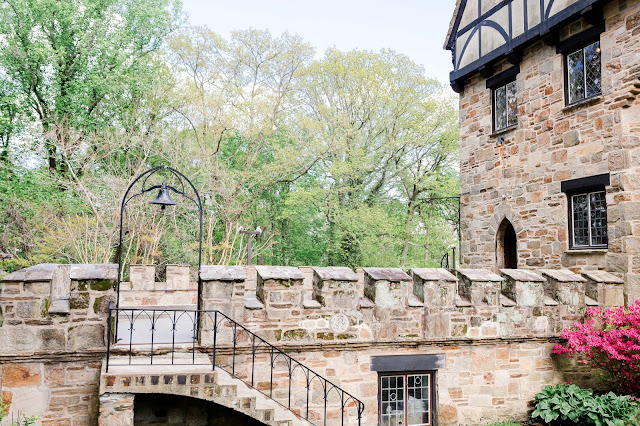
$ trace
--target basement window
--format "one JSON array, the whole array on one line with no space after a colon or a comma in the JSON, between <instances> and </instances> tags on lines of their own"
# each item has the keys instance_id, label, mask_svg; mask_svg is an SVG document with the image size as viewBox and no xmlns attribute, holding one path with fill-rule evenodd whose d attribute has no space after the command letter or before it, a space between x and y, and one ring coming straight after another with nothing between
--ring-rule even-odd
<instances>
[{"instance_id":1,"label":"basement window","mask_svg":"<svg viewBox=\"0 0 640 426\"><path fill-rule=\"evenodd\" d=\"M437 354L421 355L372 356L371 361L371 370L378 372L378 401L379 425L386 426L430 426L435 423L436 415L436 370L444 367L445 363L444 355Z\"/></svg>"},{"instance_id":2,"label":"basement window","mask_svg":"<svg viewBox=\"0 0 640 426\"><path fill-rule=\"evenodd\" d=\"M432 401L433 373L421 373L381 375L379 379L380 425L387 426L419 425L424 426L432 425L433 399Z\"/></svg>"}]
</instances>

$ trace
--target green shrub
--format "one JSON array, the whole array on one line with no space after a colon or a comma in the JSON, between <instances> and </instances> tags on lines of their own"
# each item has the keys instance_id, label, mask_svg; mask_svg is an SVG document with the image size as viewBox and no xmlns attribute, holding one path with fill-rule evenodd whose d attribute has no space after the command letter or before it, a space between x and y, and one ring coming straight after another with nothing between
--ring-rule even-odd
<instances>
[{"instance_id":1,"label":"green shrub","mask_svg":"<svg viewBox=\"0 0 640 426\"><path fill-rule=\"evenodd\" d=\"M532 418L539 418L549 424L564 424L568 421L578 425L615 426L634 425L638 415L639 406L634 397L628 396L618 396L610 392L603 395L594 395L591 389L583 389L573 384L560 384L553 386L546 386L535 398L535 409L532 414Z\"/></svg>"}]
</instances>

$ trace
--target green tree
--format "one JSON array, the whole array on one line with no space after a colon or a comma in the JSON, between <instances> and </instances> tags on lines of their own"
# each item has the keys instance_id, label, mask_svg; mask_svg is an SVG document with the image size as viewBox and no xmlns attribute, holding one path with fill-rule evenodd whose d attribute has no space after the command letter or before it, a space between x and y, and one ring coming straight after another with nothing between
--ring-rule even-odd
<instances>
[{"instance_id":1,"label":"green tree","mask_svg":"<svg viewBox=\"0 0 640 426\"><path fill-rule=\"evenodd\" d=\"M17 89L25 112L39 124L45 140L49 169L65 171L71 158L94 140L89 136L97 129L109 126L121 126L123 114L146 92L156 75L153 54L161 47L164 37L176 27L180 17L180 3L176 0L1 0L0 5L0 70Z\"/></svg>"}]
</instances>

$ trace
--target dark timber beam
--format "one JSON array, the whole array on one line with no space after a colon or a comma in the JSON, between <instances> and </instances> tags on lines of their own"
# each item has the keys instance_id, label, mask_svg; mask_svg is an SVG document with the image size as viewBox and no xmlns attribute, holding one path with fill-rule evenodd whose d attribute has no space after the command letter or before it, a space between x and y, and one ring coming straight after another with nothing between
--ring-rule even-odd
<instances>
[{"instance_id":1,"label":"dark timber beam","mask_svg":"<svg viewBox=\"0 0 640 426\"><path fill-rule=\"evenodd\" d=\"M494 71L493 66L492 64L488 64L481 66L478 70L480 74L483 78L488 78L492 76Z\"/></svg>"},{"instance_id":2,"label":"dark timber beam","mask_svg":"<svg viewBox=\"0 0 640 426\"><path fill-rule=\"evenodd\" d=\"M519 49L515 49L517 50L512 50L508 52L507 51L506 58L510 64L514 65L519 65L522 60L522 51Z\"/></svg>"}]
</instances>

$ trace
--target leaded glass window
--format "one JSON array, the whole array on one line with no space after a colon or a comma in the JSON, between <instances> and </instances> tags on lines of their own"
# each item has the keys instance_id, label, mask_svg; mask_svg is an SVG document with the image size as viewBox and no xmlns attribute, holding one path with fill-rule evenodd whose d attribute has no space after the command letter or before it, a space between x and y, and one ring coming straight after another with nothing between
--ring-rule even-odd
<instances>
[{"instance_id":1,"label":"leaded glass window","mask_svg":"<svg viewBox=\"0 0 640 426\"><path fill-rule=\"evenodd\" d=\"M567 79L567 99L569 105L601 94L601 57L600 42L598 41L565 56L566 57Z\"/></svg>"},{"instance_id":2,"label":"leaded glass window","mask_svg":"<svg viewBox=\"0 0 640 426\"><path fill-rule=\"evenodd\" d=\"M404 426L431 425L432 411L432 374L410 374L381 376L380 381L380 421L382 426Z\"/></svg>"},{"instance_id":3,"label":"leaded glass window","mask_svg":"<svg viewBox=\"0 0 640 426\"><path fill-rule=\"evenodd\" d=\"M513 81L505 85L494 89L493 93L494 105L494 130L497 131L517 124L517 116L516 83L517 82Z\"/></svg>"},{"instance_id":4,"label":"leaded glass window","mask_svg":"<svg viewBox=\"0 0 640 426\"><path fill-rule=\"evenodd\" d=\"M572 247L576 248L581 247L606 247L608 242L607 229L607 213L605 191L571 195L571 214L572 236Z\"/></svg>"}]
</instances>

